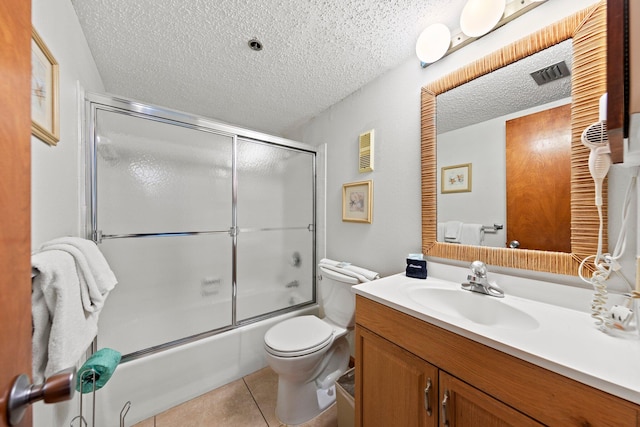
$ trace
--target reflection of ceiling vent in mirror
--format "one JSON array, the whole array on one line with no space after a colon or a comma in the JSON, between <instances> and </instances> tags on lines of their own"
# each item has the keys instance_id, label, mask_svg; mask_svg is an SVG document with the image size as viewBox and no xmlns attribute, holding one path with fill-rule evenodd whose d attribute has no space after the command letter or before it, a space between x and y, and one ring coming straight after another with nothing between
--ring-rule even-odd
<instances>
[{"instance_id":1,"label":"reflection of ceiling vent in mirror","mask_svg":"<svg viewBox=\"0 0 640 427\"><path fill-rule=\"evenodd\" d=\"M537 84L542 85L566 77L570 75L569 69L564 61L557 63L536 71L530 74Z\"/></svg>"},{"instance_id":2,"label":"reflection of ceiling vent in mirror","mask_svg":"<svg viewBox=\"0 0 640 427\"><path fill-rule=\"evenodd\" d=\"M359 136L359 171L360 173L373 171L374 163L373 153L374 147L374 130L371 130L365 133L364 133Z\"/></svg>"}]
</instances>

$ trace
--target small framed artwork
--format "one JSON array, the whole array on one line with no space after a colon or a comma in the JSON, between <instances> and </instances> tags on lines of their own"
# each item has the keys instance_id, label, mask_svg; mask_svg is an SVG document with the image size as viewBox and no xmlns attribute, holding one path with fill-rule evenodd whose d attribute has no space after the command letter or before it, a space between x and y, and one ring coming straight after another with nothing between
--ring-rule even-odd
<instances>
[{"instance_id":1,"label":"small framed artwork","mask_svg":"<svg viewBox=\"0 0 640 427\"><path fill-rule=\"evenodd\" d=\"M441 168L441 193L447 193L470 192L472 189L472 164L470 163L444 167Z\"/></svg>"},{"instance_id":2,"label":"small framed artwork","mask_svg":"<svg viewBox=\"0 0 640 427\"><path fill-rule=\"evenodd\" d=\"M342 220L346 222L351 222L372 223L372 206L373 182L370 180L366 181L343 184L342 209Z\"/></svg>"},{"instance_id":3,"label":"small framed artwork","mask_svg":"<svg viewBox=\"0 0 640 427\"><path fill-rule=\"evenodd\" d=\"M59 140L59 70L57 62L35 29L32 29L32 60L31 83L31 102L32 134L49 145L56 145Z\"/></svg>"}]
</instances>

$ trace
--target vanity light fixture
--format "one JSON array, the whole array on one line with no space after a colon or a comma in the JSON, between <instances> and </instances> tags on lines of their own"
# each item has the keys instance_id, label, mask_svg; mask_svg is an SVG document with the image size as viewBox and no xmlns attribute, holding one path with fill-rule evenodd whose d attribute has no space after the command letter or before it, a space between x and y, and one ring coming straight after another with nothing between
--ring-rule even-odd
<instances>
[{"instance_id":1,"label":"vanity light fixture","mask_svg":"<svg viewBox=\"0 0 640 427\"><path fill-rule=\"evenodd\" d=\"M488 33L496 26L504 14L505 6L505 0L468 0L462 11L460 19L460 27L463 33L470 37L479 37Z\"/></svg>"},{"instance_id":2,"label":"vanity light fixture","mask_svg":"<svg viewBox=\"0 0 640 427\"><path fill-rule=\"evenodd\" d=\"M444 24L433 24L422 31L416 43L416 53L421 62L421 67L426 68L428 64L432 63L468 44L478 38L494 30L549 0L468 0L462 11L460 19L460 29L452 33Z\"/></svg>"},{"instance_id":3,"label":"vanity light fixture","mask_svg":"<svg viewBox=\"0 0 640 427\"><path fill-rule=\"evenodd\" d=\"M423 30L418 39L416 45L416 53L421 62L428 64L436 61L443 57L449 48L451 41L451 33L449 29L446 25L439 23L435 23Z\"/></svg>"}]
</instances>

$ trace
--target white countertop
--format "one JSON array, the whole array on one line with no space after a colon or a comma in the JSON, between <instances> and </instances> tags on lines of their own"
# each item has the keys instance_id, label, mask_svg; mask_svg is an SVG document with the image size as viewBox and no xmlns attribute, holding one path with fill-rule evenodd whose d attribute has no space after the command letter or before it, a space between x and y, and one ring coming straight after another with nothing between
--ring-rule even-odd
<instances>
[{"instance_id":1,"label":"white countertop","mask_svg":"<svg viewBox=\"0 0 640 427\"><path fill-rule=\"evenodd\" d=\"M489 273L489 279L505 289L505 298L496 300L530 314L538 323L537 328L519 329L506 325L490 326L474 322L462 317L439 312L409 297L407 290L417 286L451 289L458 289L469 270L453 267L455 275L460 274L460 281L456 282L429 277L425 280L409 278L402 273L352 287L355 293L437 326L534 364L640 405L640 339L636 333L623 336L609 335L598 330L588 311L588 303L593 293L589 290ZM585 305L585 310L575 310L576 302ZM553 295L560 301L548 302ZM531 298L537 292L542 298Z\"/></svg>"}]
</instances>

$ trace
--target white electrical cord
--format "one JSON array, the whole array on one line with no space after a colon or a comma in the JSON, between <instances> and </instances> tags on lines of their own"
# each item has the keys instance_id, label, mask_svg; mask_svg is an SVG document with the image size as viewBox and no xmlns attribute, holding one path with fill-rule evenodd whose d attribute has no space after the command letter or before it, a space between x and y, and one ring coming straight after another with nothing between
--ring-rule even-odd
<instances>
[{"instance_id":1,"label":"white electrical cord","mask_svg":"<svg viewBox=\"0 0 640 427\"><path fill-rule=\"evenodd\" d=\"M597 325L603 330L616 326L616 319L610 315L610 311L606 306L608 295L607 287L605 282L609 279L612 271L622 277L631 292L632 288L625 276L619 271L621 267L618 261L622 256L626 248L626 231L632 195L636 185L638 172L638 168L634 168L629 184L626 191L622 212L622 221L615 248L611 254L602 252L603 219L601 206L597 206L600 224L599 228L598 239L597 254L585 258L581 263L578 272L580 278L594 287L595 293L592 302L591 315L595 320ZM591 278L587 279L581 272L589 259L593 259L594 271Z\"/></svg>"}]
</instances>

